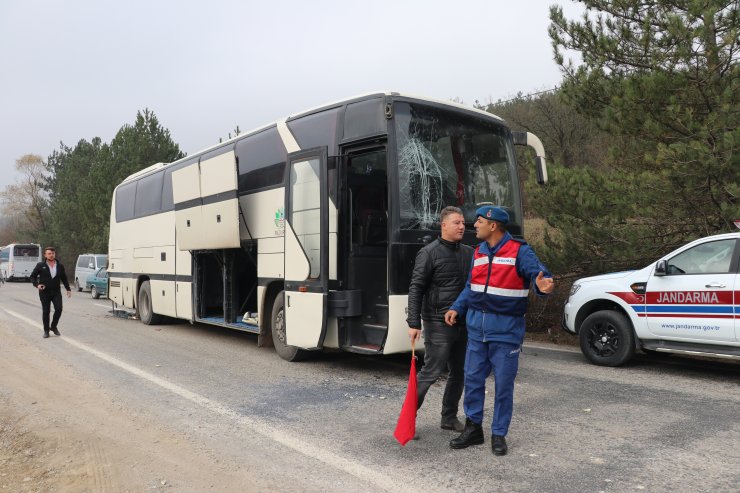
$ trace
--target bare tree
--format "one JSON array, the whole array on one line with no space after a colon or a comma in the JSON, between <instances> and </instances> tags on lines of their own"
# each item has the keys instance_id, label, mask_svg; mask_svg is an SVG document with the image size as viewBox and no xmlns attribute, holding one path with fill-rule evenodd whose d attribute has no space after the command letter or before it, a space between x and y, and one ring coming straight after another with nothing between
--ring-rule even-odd
<instances>
[{"instance_id":1,"label":"bare tree","mask_svg":"<svg viewBox=\"0 0 740 493\"><path fill-rule=\"evenodd\" d=\"M16 169L19 175L15 183L7 186L0 194L1 207L3 214L11 225L15 227L16 235L29 235L36 236L45 230L45 215L48 202L48 194L44 188L47 178L45 165L41 156L33 154L27 154L16 160Z\"/></svg>"}]
</instances>

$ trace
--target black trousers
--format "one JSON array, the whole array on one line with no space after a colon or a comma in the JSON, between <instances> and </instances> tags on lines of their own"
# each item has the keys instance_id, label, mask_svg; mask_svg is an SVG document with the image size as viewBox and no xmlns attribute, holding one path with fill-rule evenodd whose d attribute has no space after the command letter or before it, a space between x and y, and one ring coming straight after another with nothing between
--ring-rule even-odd
<instances>
[{"instance_id":1,"label":"black trousers","mask_svg":"<svg viewBox=\"0 0 740 493\"><path fill-rule=\"evenodd\" d=\"M417 387L418 409L422 405L426 394L430 387L441 375L448 374L442 405L442 421L447 422L457 418L459 404L464 388L464 369L467 340L467 331L464 326L456 325L451 327L442 322L433 322L423 321L425 348L424 365L417 375Z\"/></svg>"},{"instance_id":2,"label":"black trousers","mask_svg":"<svg viewBox=\"0 0 740 493\"><path fill-rule=\"evenodd\" d=\"M42 319L45 333L47 333L51 330L56 330L60 318L62 313L62 304L63 306L61 290L57 289L58 290L45 290L39 291L39 296L42 306ZM54 314L50 325L50 313L52 303L54 307Z\"/></svg>"}]
</instances>

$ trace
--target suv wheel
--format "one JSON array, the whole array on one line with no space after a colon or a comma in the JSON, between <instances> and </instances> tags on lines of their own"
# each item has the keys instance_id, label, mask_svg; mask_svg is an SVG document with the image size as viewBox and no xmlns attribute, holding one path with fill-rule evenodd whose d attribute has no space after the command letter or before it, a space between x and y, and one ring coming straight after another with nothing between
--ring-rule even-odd
<instances>
[{"instance_id":1,"label":"suv wheel","mask_svg":"<svg viewBox=\"0 0 740 493\"><path fill-rule=\"evenodd\" d=\"M631 325L624 315L614 310L602 310L589 315L584 321L580 328L579 333L580 346L583 353L590 362L603 366L619 366L627 362L632 356L635 350L634 335Z\"/></svg>"}]
</instances>

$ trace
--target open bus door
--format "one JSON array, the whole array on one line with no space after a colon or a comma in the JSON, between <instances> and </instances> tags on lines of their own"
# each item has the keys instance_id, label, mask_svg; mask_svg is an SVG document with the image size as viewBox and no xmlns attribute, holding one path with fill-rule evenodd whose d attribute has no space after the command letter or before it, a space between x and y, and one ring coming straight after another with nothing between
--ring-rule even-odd
<instances>
[{"instance_id":1,"label":"open bus door","mask_svg":"<svg viewBox=\"0 0 740 493\"><path fill-rule=\"evenodd\" d=\"M285 311L286 343L291 346L307 349L317 349L322 348L326 332L329 267L328 208L329 202L327 184L327 147L323 147L288 154L288 173L286 178L284 255L285 263Z\"/></svg>"}]
</instances>

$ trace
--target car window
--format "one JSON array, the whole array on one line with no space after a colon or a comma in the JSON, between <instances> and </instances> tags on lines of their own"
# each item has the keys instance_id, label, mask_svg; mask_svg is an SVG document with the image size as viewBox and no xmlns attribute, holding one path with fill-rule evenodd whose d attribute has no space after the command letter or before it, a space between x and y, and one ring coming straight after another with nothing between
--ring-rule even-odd
<instances>
[{"instance_id":1,"label":"car window","mask_svg":"<svg viewBox=\"0 0 740 493\"><path fill-rule=\"evenodd\" d=\"M735 248L736 240L734 239L723 240L705 243L695 246L677 255L668 261L668 274L698 274L721 273L729 273Z\"/></svg>"},{"instance_id":2,"label":"car window","mask_svg":"<svg viewBox=\"0 0 740 493\"><path fill-rule=\"evenodd\" d=\"M97 264L98 267L102 267L106 265L107 256L96 256L96 260Z\"/></svg>"},{"instance_id":3,"label":"car window","mask_svg":"<svg viewBox=\"0 0 740 493\"><path fill-rule=\"evenodd\" d=\"M102 268L96 273L96 277L102 278L106 278L107 276L107 272L106 268Z\"/></svg>"},{"instance_id":4,"label":"car window","mask_svg":"<svg viewBox=\"0 0 740 493\"><path fill-rule=\"evenodd\" d=\"M77 267L86 267L88 262L86 256L80 256L77 263Z\"/></svg>"}]
</instances>

